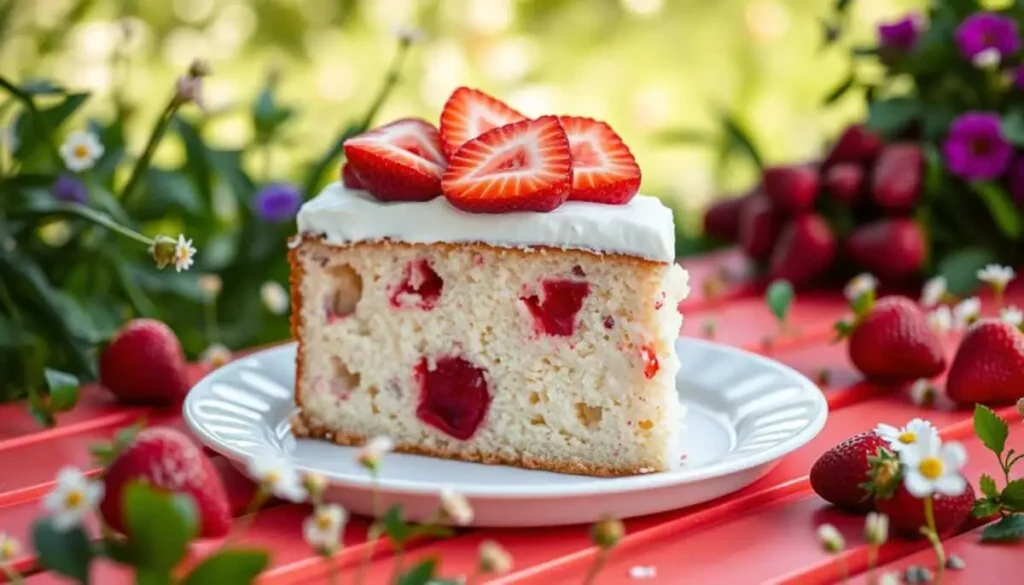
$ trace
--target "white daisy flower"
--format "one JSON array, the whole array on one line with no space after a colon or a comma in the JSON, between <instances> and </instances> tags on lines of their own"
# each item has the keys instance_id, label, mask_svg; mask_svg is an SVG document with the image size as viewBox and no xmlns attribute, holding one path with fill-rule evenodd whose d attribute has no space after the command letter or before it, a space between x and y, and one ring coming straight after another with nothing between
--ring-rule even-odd
<instances>
[{"instance_id":1,"label":"white daisy flower","mask_svg":"<svg viewBox=\"0 0 1024 585\"><path fill-rule=\"evenodd\" d=\"M59 152L68 170L75 172L80 172L92 168L98 159L104 155L104 148L95 134L85 131L79 131L70 134L59 148Z\"/></svg>"},{"instance_id":2,"label":"white daisy flower","mask_svg":"<svg viewBox=\"0 0 1024 585\"><path fill-rule=\"evenodd\" d=\"M294 502L300 503L306 500L307 494L299 474L287 460L273 455L266 454L251 458L248 463L248 471L251 476L277 497Z\"/></svg>"},{"instance_id":3,"label":"white daisy flower","mask_svg":"<svg viewBox=\"0 0 1024 585\"><path fill-rule=\"evenodd\" d=\"M915 445L925 438L938 438L938 431L930 422L919 418L915 418L907 423L904 427L899 428L886 424L878 424L874 432L887 442L892 451L899 452L911 445Z\"/></svg>"},{"instance_id":4,"label":"white daisy flower","mask_svg":"<svg viewBox=\"0 0 1024 585\"><path fill-rule=\"evenodd\" d=\"M996 264L990 264L977 272L977 278L981 281L987 283L997 290L1004 290L1009 283L1014 279L1016 275L1014 269L1009 266L1003 266Z\"/></svg>"},{"instance_id":5,"label":"white daisy flower","mask_svg":"<svg viewBox=\"0 0 1024 585\"><path fill-rule=\"evenodd\" d=\"M53 528L58 531L64 532L73 528L81 523L85 515L95 507L103 496L104 488L102 483L88 479L79 469L72 467L62 467L56 477L56 487L44 497L42 502L44 509L50 513Z\"/></svg>"},{"instance_id":6,"label":"white daisy flower","mask_svg":"<svg viewBox=\"0 0 1024 585\"><path fill-rule=\"evenodd\" d=\"M320 551L334 552L340 545L342 532L347 520L348 515L344 508L336 504L328 504L317 507L313 514L306 518L303 523L303 533L305 541L312 547Z\"/></svg>"},{"instance_id":7,"label":"white daisy flower","mask_svg":"<svg viewBox=\"0 0 1024 585\"><path fill-rule=\"evenodd\" d=\"M1010 324L1015 327L1020 327L1023 322L1024 324L1024 311L1014 305L1001 309L1000 314L1000 318L1001 320Z\"/></svg>"},{"instance_id":8,"label":"white daisy flower","mask_svg":"<svg viewBox=\"0 0 1024 585\"><path fill-rule=\"evenodd\" d=\"M957 329L964 329L980 316L981 304L979 297L971 297L961 301L953 308L954 326Z\"/></svg>"},{"instance_id":9,"label":"white daisy flower","mask_svg":"<svg viewBox=\"0 0 1024 585\"><path fill-rule=\"evenodd\" d=\"M21 547L20 542L12 536L4 532L0 532L0 565L11 561L21 553Z\"/></svg>"},{"instance_id":10,"label":"white daisy flower","mask_svg":"<svg viewBox=\"0 0 1024 585\"><path fill-rule=\"evenodd\" d=\"M844 539L835 526L826 523L819 526L817 530L817 534L820 542L825 550L830 553L836 553L842 551L845 545Z\"/></svg>"},{"instance_id":11,"label":"white daisy flower","mask_svg":"<svg viewBox=\"0 0 1024 585\"><path fill-rule=\"evenodd\" d=\"M1000 64L1001 58L1001 52L995 48L988 48L976 54L972 59L972 63L976 68L983 69L994 69Z\"/></svg>"},{"instance_id":12,"label":"white daisy flower","mask_svg":"<svg viewBox=\"0 0 1024 585\"><path fill-rule=\"evenodd\" d=\"M232 351L224 345L219 343L213 343L201 353L200 358L201 363L217 368L226 364L232 359Z\"/></svg>"},{"instance_id":13,"label":"white daisy flower","mask_svg":"<svg viewBox=\"0 0 1024 585\"><path fill-rule=\"evenodd\" d=\"M947 279L943 276L937 276L927 280L922 289L920 304L926 308L930 308L939 304L946 295L948 286Z\"/></svg>"},{"instance_id":14,"label":"white daisy flower","mask_svg":"<svg viewBox=\"0 0 1024 585\"><path fill-rule=\"evenodd\" d=\"M655 566L644 566L638 565L630 568L629 573L630 578L637 580L648 579L654 579L657 575L657 571Z\"/></svg>"},{"instance_id":15,"label":"white daisy flower","mask_svg":"<svg viewBox=\"0 0 1024 585\"><path fill-rule=\"evenodd\" d=\"M912 403L918 406L930 406L934 404L936 391L930 380L922 378L915 381L910 388L910 395Z\"/></svg>"},{"instance_id":16,"label":"white daisy flower","mask_svg":"<svg viewBox=\"0 0 1024 585\"><path fill-rule=\"evenodd\" d=\"M276 315L282 315L289 309L289 299L288 294L282 285L273 281L267 281L261 286L260 293L261 300L268 311Z\"/></svg>"},{"instance_id":17,"label":"white daisy flower","mask_svg":"<svg viewBox=\"0 0 1024 585\"><path fill-rule=\"evenodd\" d=\"M865 294L874 292L876 290L878 283L877 279L870 273L862 273L850 280L844 288L844 294L848 301L853 302Z\"/></svg>"},{"instance_id":18,"label":"white daisy flower","mask_svg":"<svg viewBox=\"0 0 1024 585\"><path fill-rule=\"evenodd\" d=\"M962 444L957 442L942 443L940 438L936 435L924 435L915 443L900 451L900 459L905 469L905 477L904 484L908 492L915 497L923 498L936 493L949 496L956 496L962 494L966 488L966 481L960 472L967 459L967 453Z\"/></svg>"},{"instance_id":19,"label":"white daisy flower","mask_svg":"<svg viewBox=\"0 0 1024 585\"><path fill-rule=\"evenodd\" d=\"M175 244L173 259L176 271L180 272L184 270L188 270L194 262L194 256L197 252L192 239L186 239L183 234L179 234L178 239Z\"/></svg>"},{"instance_id":20,"label":"white daisy flower","mask_svg":"<svg viewBox=\"0 0 1024 585\"><path fill-rule=\"evenodd\" d=\"M942 305L937 307L927 314L927 321L930 328L939 335L944 335L953 329L954 323L953 313L949 306Z\"/></svg>"},{"instance_id":21,"label":"white daisy flower","mask_svg":"<svg viewBox=\"0 0 1024 585\"><path fill-rule=\"evenodd\" d=\"M498 543L492 540L487 540L482 542L479 548L479 566L481 573L488 574L504 574L511 570L513 563L512 555L503 547Z\"/></svg>"},{"instance_id":22,"label":"white daisy flower","mask_svg":"<svg viewBox=\"0 0 1024 585\"><path fill-rule=\"evenodd\" d=\"M440 493L441 508L445 516L449 518L459 525L467 525L472 521L474 513L469 503L465 497L450 488L443 488Z\"/></svg>"},{"instance_id":23,"label":"white daisy flower","mask_svg":"<svg viewBox=\"0 0 1024 585\"><path fill-rule=\"evenodd\" d=\"M386 436L376 436L367 441L357 454L357 461L364 467L372 471L376 470L380 459L383 455L394 450L395 444L391 438Z\"/></svg>"},{"instance_id":24,"label":"white daisy flower","mask_svg":"<svg viewBox=\"0 0 1024 585\"><path fill-rule=\"evenodd\" d=\"M882 513L874 512L869 512L865 518L864 531L864 535L865 539L869 544L877 546L884 544L888 538L889 522L888 516Z\"/></svg>"}]
</instances>

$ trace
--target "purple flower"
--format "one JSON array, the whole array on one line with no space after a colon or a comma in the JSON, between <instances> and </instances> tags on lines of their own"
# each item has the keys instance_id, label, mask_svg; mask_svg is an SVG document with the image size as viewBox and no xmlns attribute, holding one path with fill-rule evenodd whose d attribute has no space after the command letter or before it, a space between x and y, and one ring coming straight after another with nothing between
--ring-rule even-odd
<instances>
[{"instance_id":1,"label":"purple flower","mask_svg":"<svg viewBox=\"0 0 1024 585\"><path fill-rule=\"evenodd\" d=\"M957 29L955 35L956 42L963 56L973 62L979 54L991 49L995 50L1001 59L1017 52L1020 48L1020 39L1016 22L1009 18L997 14L982 12L972 15L963 21Z\"/></svg>"},{"instance_id":2,"label":"purple flower","mask_svg":"<svg viewBox=\"0 0 1024 585\"><path fill-rule=\"evenodd\" d=\"M968 112L953 121L943 147L946 163L952 173L966 180L990 180L1001 176L1009 164L1014 151L1002 135L999 116L993 113L979 112Z\"/></svg>"},{"instance_id":3,"label":"purple flower","mask_svg":"<svg viewBox=\"0 0 1024 585\"><path fill-rule=\"evenodd\" d=\"M279 223L288 221L294 218L302 202L302 197L298 189L294 185L280 183L282 184L271 184L264 187L256 194L254 201L258 215L267 221Z\"/></svg>"},{"instance_id":4,"label":"purple flower","mask_svg":"<svg viewBox=\"0 0 1024 585\"><path fill-rule=\"evenodd\" d=\"M916 13L910 13L901 19L887 23L883 23L878 26L878 34L881 45L885 48L908 53L915 45L923 27L920 15Z\"/></svg>"},{"instance_id":5,"label":"purple flower","mask_svg":"<svg viewBox=\"0 0 1024 585\"><path fill-rule=\"evenodd\" d=\"M85 184L70 173L62 173L50 187L50 193L59 200L66 202L70 202L84 204L88 201L88 192Z\"/></svg>"}]
</instances>

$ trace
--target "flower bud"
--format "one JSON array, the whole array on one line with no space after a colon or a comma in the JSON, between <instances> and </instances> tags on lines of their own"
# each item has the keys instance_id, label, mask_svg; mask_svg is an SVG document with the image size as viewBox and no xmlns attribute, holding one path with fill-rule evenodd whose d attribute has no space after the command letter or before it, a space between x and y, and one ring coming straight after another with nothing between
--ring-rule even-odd
<instances>
[{"instance_id":1,"label":"flower bud","mask_svg":"<svg viewBox=\"0 0 1024 585\"><path fill-rule=\"evenodd\" d=\"M176 254L176 248L177 240L168 236L160 235L155 238L149 250L159 270L166 267L175 260Z\"/></svg>"},{"instance_id":2,"label":"flower bud","mask_svg":"<svg viewBox=\"0 0 1024 585\"><path fill-rule=\"evenodd\" d=\"M866 517L864 527L864 537L869 545L879 546L885 543L888 537L889 519L887 515L875 512L869 512Z\"/></svg>"},{"instance_id":3,"label":"flower bud","mask_svg":"<svg viewBox=\"0 0 1024 585\"><path fill-rule=\"evenodd\" d=\"M479 550L479 555L478 564L480 572L484 574L504 574L511 570L512 566L512 557L510 553L498 543L492 540L488 540L481 543Z\"/></svg>"},{"instance_id":4,"label":"flower bud","mask_svg":"<svg viewBox=\"0 0 1024 585\"><path fill-rule=\"evenodd\" d=\"M211 70L208 62L201 59L195 59L190 65L188 72L188 76L198 78L204 77L211 74Z\"/></svg>"},{"instance_id":5,"label":"flower bud","mask_svg":"<svg viewBox=\"0 0 1024 585\"><path fill-rule=\"evenodd\" d=\"M621 521L613 518L604 518L593 525L591 532L592 541L600 547L605 549L609 549L615 546L623 537L625 532L624 527Z\"/></svg>"},{"instance_id":6,"label":"flower bud","mask_svg":"<svg viewBox=\"0 0 1024 585\"><path fill-rule=\"evenodd\" d=\"M845 542L842 536L834 526L830 524L822 524L817 531L818 537L825 551L832 554L835 554L844 550Z\"/></svg>"},{"instance_id":7,"label":"flower bud","mask_svg":"<svg viewBox=\"0 0 1024 585\"><path fill-rule=\"evenodd\" d=\"M325 491L327 484L326 478L322 474L314 472L309 472L304 475L302 479L302 484L308 493L312 501L319 501Z\"/></svg>"}]
</instances>

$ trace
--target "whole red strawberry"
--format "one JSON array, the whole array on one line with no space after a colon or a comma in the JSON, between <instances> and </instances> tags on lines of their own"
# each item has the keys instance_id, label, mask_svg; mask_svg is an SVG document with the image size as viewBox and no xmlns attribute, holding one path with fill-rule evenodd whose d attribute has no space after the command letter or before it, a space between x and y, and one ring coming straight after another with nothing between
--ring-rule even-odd
<instances>
[{"instance_id":1,"label":"whole red strawberry","mask_svg":"<svg viewBox=\"0 0 1024 585\"><path fill-rule=\"evenodd\" d=\"M912 299L901 296L888 296L880 299L855 323L849 335L848 352L851 362L867 379L883 383L899 383L937 376L945 370L946 361L939 338L927 322L926 316Z\"/></svg>"},{"instance_id":2,"label":"whole red strawberry","mask_svg":"<svg viewBox=\"0 0 1024 585\"><path fill-rule=\"evenodd\" d=\"M922 189L922 179L924 164L924 156L920 148L912 144L895 144L885 147L875 164L872 191L872 198L878 207L891 213L908 213L913 209L919 199Z\"/></svg>"},{"instance_id":3,"label":"whole red strawberry","mask_svg":"<svg viewBox=\"0 0 1024 585\"><path fill-rule=\"evenodd\" d=\"M870 468L869 457L877 455L879 450L887 447L887 442L874 432L863 432L849 438L826 452L815 462L811 469L809 478L813 490L821 497L832 504L851 511L866 512L874 509L874 502L870 493L861 486L869 480L868 472Z\"/></svg>"},{"instance_id":4,"label":"whole red strawberry","mask_svg":"<svg viewBox=\"0 0 1024 585\"><path fill-rule=\"evenodd\" d=\"M786 279L796 286L808 284L830 267L835 257L836 247L835 237L825 219L816 214L807 214L793 219L783 229L773 251L769 269L771 279Z\"/></svg>"},{"instance_id":5,"label":"whole red strawberry","mask_svg":"<svg viewBox=\"0 0 1024 585\"><path fill-rule=\"evenodd\" d=\"M740 211L748 196L742 196L720 200L711 205L706 211L703 218L704 234L728 242L736 242L739 235L739 223Z\"/></svg>"},{"instance_id":6,"label":"whole red strawberry","mask_svg":"<svg viewBox=\"0 0 1024 585\"><path fill-rule=\"evenodd\" d=\"M896 279L910 276L918 272L924 263L926 255L926 239L919 225L911 219L903 218L884 218L859 227L852 233L846 243L846 251L851 260L859 267L868 271L879 277Z\"/></svg>"},{"instance_id":7,"label":"whole red strawberry","mask_svg":"<svg viewBox=\"0 0 1024 585\"><path fill-rule=\"evenodd\" d=\"M877 510L888 516L891 530L905 537L922 538L920 530L926 523L923 500L910 494L901 483L890 498L876 498L875 505ZM975 496L973 488L968 481L965 492L958 496L946 496L938 493L933 496L933 506L936 531L941 535L946 534L958 528L970 515Z\"/></svg>"},{"instance_id":8,"label":"whole red strawberry","mask_svg":"<svg viewBox=\"0 0 1024 585\"><path fill-rule=\"evenodd\" d=\"M763 181L763 191L776 207L793 215L797 215L812 209L818 192L819 182L817 169L809 165L773 167L764 170Z\"/></svg>"},{"instance_id":9,"label":"whole red strawberry","mask_svg":"<svg viewBox=\"0 0 1024 585\"><path fill-rule=\"evenodd\" d=\"M1012 403L1024 396L1024 333L1009 323L993 319L984 319L974 324L965 335L958 348L949 371L946 386L948 397L961 404L999 404Z\"/></svg>"},{"instance_id":10,"label":"whole red strawberry","mask_svg":"<svg viewBox=\"0 0 1024 585\"><path fill-rule=\"evenodd\" d=\"M178 338L166 324L152 319L138 319L127 322L117 333L101 354L99 362L99 382L123 401L163 404L173 404L183 399L189 389L185 358Z\"/></svg>"},{"instance_id":11,"label":"whole red strawberry","mask_svg":"<svg viewBox=\"0 0 1024 585\"><path fill-rule=\"evenodd\" d=\"M125 524L122 514L123 496L126 486L135 481L145 481L150 487L191 496L195 502L202 537L217 537L226 535L231 525L231 513L223 483L211 462L189 438L174 429L155 427L141 431L103 472L104 496L100 506L100 511L106 523L117 532L125 533Z\"/></svg>"},{"instance_id":12,"label":"whole red strawberry","mask_svg":"<svg viewBox=\"0 0 1024 585\"><path fill-rule=\"evenodd\" d=\"M860 125L852 125L845 129L843 133L838 139L825 159L825 166L846 162L865 163L874 160L883 146L883 142L879 136Z\"/></svg>"},{"instance_id":13,"label":"whole red strawberry","mask_svg":"<svg viewBox=\"0 0 1024 585\"><path fill-rule=\"evenodd\" d=\"M768 198L761 194L755 194L749 198L741 205L739 216L739 242L741 247L750 258L757 260L767 260L771 253L780 228L780 217L776 209Z\"/></svg>"},{"instance_id":14,"label":"whole red strawberry","mask_svg":"<svg viewBox=\"0 0 1024 585\"><path fill-rule=\"evenodd\" d=\"M859 165L852 163L840 163L831 167L824 173L823 182L826 192L835 200L849 206L856 204L860 199L864 183L864 173Z\"/></svg>"}]
</instances>

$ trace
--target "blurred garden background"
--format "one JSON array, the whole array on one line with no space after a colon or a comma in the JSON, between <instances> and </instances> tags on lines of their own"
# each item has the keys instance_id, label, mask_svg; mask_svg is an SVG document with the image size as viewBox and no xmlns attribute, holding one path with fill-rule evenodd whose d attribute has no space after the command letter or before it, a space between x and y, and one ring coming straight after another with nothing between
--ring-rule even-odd
<instances>
[{"instance_id":1,"label":"blurred garden background","mask_svg":"<svg viewBox=\"0 0 1024 585\"><path fill-rule=\"evenodd\" d=\"M373 120L378 123L411 114L435 121L447 96L460 84L484 89L528 115L564 112L608 121L632 148L644 173L642 192L662 197L679 210L682 253L700 225L700 211L715 197L747 188L757 179L757 168L724 119L746 136L766 163L799 161L819 154L847 123L864 115L864 100L851 91L826 108L824 100L848 75L850 46L874 43L877 23L925 6L924 0L9 0L0 0L0 75L30 95L52 124L56 146L72 131L91 129L104 144L104 156L84 178L91 191L86 202L148 236L185 234L199 251L189 272L157 271L144 247L48 209L44 224L16 222L42 198L63 197L52 184L58 171L20 101L5 93L0 104L5 149L0 156L0 196L24 206L0 221L8 265L0 264L0 278L13 302L0 309L0 326L23 332L0 340L0 366L26 369L25 380L37 379L43 363L63 365L87 377L91 353L127 316L153 316L171 323L191 357L215 343L238 349L287 336L285 238L295 230L290 220L277 222L254 206L254 198L267 184L291 184L306 198L337 175L339 159L328 155L348 127L365 116L395 60L402 35L413 40L394 87ZM137 189L125 196L122 189L181 76L196 58L207 60L212 75L202 79L202 108L183 107L167 119L167 131ZM849 34L833 46L825 46L836 4L845 4ZM19 263L19 249L31 265Z\"/></svg>"}]
</instances>

